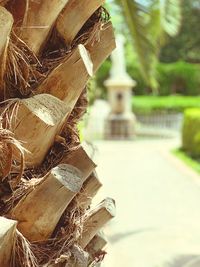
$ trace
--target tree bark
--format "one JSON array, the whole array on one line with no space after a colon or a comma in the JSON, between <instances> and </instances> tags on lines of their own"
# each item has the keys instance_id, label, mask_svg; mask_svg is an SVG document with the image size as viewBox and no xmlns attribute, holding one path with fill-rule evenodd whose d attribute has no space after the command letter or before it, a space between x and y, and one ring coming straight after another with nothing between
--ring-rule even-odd
<instances>
[{"instance_id":1,"label":"tree bark","mask_svg":"<svg viewBox=\"0 0 200 267\"><path fill-rule=\"evenodd\" d=\"M34 53L38 54L46 41L48 36L51 31L54 24L59 14L65 6L67 4L68 0L41 0L37 1L28 1L28 6L25 14L25 18L22 26L21 27L21 32L20 36L32 50Z\"/></svg>"},{"instance_id":2,"label":"tree bark","mask_svg":"<svg viewBox=\"0 0 200 267\"><path fill-rule=\"evenodd\" d=\"M11 265L11 256L15 238L15 233L17 222L12 220L7 219L3 217L0 217L0 266L3 267L10 267Z\"/></svg>"},{"instance_id":3,"label":"tree bark","mask_svg":"<svg viewBox=\"0 0 200 267\"><path fill-rule=\"evenodd\" d=\"M57 20L56 27L61 36L63 37L67 45L71 46L70 45L76 36L77 34L85 23L90 17L104 2L104 0L69 0L68 4L66 6L59 16Z\"/></svg>"},{"instance_id":4,"label":"tree bark","mask_svg":"<svg viewBox=\"0 0 200 267\"><path fill-rule=\"evenodd\" d=\"M40 165L44 159L49 149L52 145L54 141L55 137L61 130L61 128L69 111L62 101L50 95L46 94L38 95L31 98L19 100L19 106L17 110L17 116L11 118L11 128L15 135L16 139L22 141L24 148L28 150L25 154L26 167L34 167Z\"/></svg>"},{"instance_id":5,"label":"tree bark","mask_svg":"<svg viewBox=\"0 0 200 267\"><path fill-rule=\"evenodd\" d=\"M89 212L85 220L83 227L83 233L81 238L79 238L78 242L80 246L84 249L88 244L101 228L115 216L115 203L113 199L108 198L103 201L100 204L97 208Z\"/></svg>"},{"instance_id":6,"label":"tree bark","mask_svg":"<svg viewBox=\"0 0 200 267\"><path fill-rule=\"evenodd\" d=\"M1 183L1 199L3 203L1 213L16 221L0 218L0 267L10 267L12 258L12 265L39 265L43 263L47 265L64 266L54 264L57 260L61 262L71 257L67 265L77 267L86 267L92 259L85 249L88 244L87 249L93 257L105 243L96 236L99 231L114 215L115 204L113 200L109 199L104 200L96 209L88 210L92 199L102 185L95 174L94 148L90 145L91 154L84 145L80 145L78 138L74 140L71 132L76 131L76 123L81 117L83 109L78 107L86 102L82 93L86 86L89 79L115 47L112 24L103 22L100 17L104 11L100 7L104 0L2 0L0 4L0 29L2 37L0 41L0 97L8 99L2 104L2 149L7 149L7 154L3 153L2 170L0 167ZM49 170L58 148L64 153L69 150L60 161L58 166L54 168L43 178L35 178L33 168L39 169L46 166ZM21 162L19 178L21 182L14 187L13 176L18 170ZM20 95L22 99L15 99L9 100L5 93L9 90L13 92L13 97ZM34 97L25 98L23 89L29 87ZM24 148L25 157L18 152L18 140ZM55 240L51 238L56 236L57 246L48 254ZM12 39L8 47L8 40L12 29ZM28 178L27 171L23 172L24 167L28 169ZM3 76L6 80L2 87ZM82 228L84 232L79 239ZM62 148L58 143L67 146ZM7 54L9 59L5 65ZM5 92L1 92L1 88L5 88ZM8 73L4 74L5 66ZM56 149L51 148L55 143ZM3 8L4 3L8 11ZM69 136L67 131L70 127ZM48 154L51 150L50 159ZM31 262L32 257L35 263Z\"/></svg>"},{"instance_id":7,"label":"tree bark","mask_svg":"<svg viewBox=\"0 0 200 267\"><path fill-rule=\"evenodd\" d=\"M12 211L9 215L10 217L19 221L18 228L23 235L30 241L39 241L48 239L51 235L57 224L61 216L71 201L74 197L80 190L82 186L82 178L80 173L77 169L70 165L62 164L52 170L39 184L35 186L35 189L22 199Z\"/></svg>"}]
</instances>

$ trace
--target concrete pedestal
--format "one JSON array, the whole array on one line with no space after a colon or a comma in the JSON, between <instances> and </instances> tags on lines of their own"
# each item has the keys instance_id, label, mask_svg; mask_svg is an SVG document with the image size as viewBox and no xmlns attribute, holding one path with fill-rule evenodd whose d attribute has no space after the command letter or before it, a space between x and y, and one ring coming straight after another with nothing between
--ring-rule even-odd
<instances>
[{"instance_id":1,"label":"concrete pedestal","mask_svg":"<svg viewBox=\"0 0 200 267\"><path fill-rule=\"evenodd\" d=\"M111 112L106 120L105 127L105 139L125 139L129 140L133 138L134 134L135 117L132 111L132 88L137 84L129 75L126 71L126 67L124 53L124 44L125 40L123 36L119 35L117 38L117 46L116 50L112 53L111 57L112 61L112 66L110 75L109 79L105 81L105 85L108 90L108 99L110 104Z\"/></svg>"},{"instance_id":2,"label":"concrete pedestal","mask_svg":"<svg viewBox=\"0 0 200 267\"><path fill-rule=\"evenodd\" d=\"M132 114L110 114L106 120L105 125L105 139L108 140L131 140L134 136L135 116Z\"/></svg>"}]
</instances>

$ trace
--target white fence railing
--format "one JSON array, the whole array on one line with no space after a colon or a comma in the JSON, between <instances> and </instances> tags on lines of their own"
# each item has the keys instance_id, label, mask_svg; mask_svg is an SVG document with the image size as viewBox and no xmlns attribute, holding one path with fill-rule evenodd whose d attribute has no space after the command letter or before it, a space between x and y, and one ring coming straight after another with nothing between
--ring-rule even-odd
<instances>
[{"instance_id":1,"label":"white fence railing","mask_svg":"<svg viewBox=\"0 0 200 267\"><path fill-rule=\"evenodd\" d=\"M183 114L181 113L169 114L155 113L157 114L143 115L138 115L136 114L137 121L145 126L148 126L158 128L164 128L179 131L181 130L183 119Z\"/></svg>"}]
</instances>

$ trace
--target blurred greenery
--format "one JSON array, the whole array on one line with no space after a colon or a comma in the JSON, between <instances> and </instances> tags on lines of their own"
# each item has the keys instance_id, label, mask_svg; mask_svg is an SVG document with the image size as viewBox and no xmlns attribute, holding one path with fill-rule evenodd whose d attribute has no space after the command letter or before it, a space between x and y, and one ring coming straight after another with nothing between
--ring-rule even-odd
<instances>
[{"instance_id":1,"label":"blurred greenery","mask_svg":"<svg viewBox=\"0 0 200 267\"><path fill-rule=\"evenodd\" d=\"M190 1L186 0L182 0L182 24L180 25L180 1L172 0L167 1L151 0L133 1L135 0L108 0L107 7L111 14L112 21L114 25L116 33L122 33L126 38L127 42L125 48L127 67L128 72L133 79L137 81L137 85L134 91L136 95L152 94L152 89L155 85L156 89L153 93L159 95L168 95L176 93L186 95L200 95L200 80L198 73L200 69L200 64L190 64L193 63L200 63L200 40L199 29L200 7L200 1L196 0ZM108 78L111 65L109 58L100 69L96 76L97 97L106 97L106 90L104 84L105 79ZM132 22L127 22L127 9L124 9L124 2L127 6L128 1L129 10L128 14ZM171 35L175 35L180 26L180 33L174 38L169 36L171 26ZM133 25L137 31L135 36L130 32ZM150 77L151 81L144 77L144 71ZM141 70L141 64L146 70ZM175 14L179 15L174 21ZM145 64L142 64L141 59L142 58ZM169 24L166 22L169 18ZM138 50L138 41L140 50Z\"/></svg>"},{"instance_id":2,"label":"blurred greenery","mask_svg":"<svg viewBox=\"0 0 200 267\"><path fill-rule=\"evenodd\" d=\"M159 112L165 113L182 112L189 108L195 108L199 107L200 109L200 97L183 96L173 95L169 96L134 96L132 100L132 107L134 112L138 114L149 114Z\"/></svg>"},{"instance_id":3,"label":"blurred greenery","mask_svg":"<svg viewBox=\"0 0 200 267\"><path fill-rule=\"evenodd\" d=\"M158 85L158 95L182 94L183 95L200 95L200 64L193 64L182 61L171 63L158 63L156 69ZM126 54L127 70L129 74L137 83L136 87L134 89L134 93L137 95L148 95L152 93L151 89L147 85L140 72L137 61L130 45L131 44L126 44ZM106 89L104 85L104 81L108 78L111 65L110 60L107 60L101 67L96 75L96 90L99 97L104 98L106 95Z\"/></svg>"},{"instance_id":4,"label":"blurred greenery","mask_svg":"<svg viewBox=\"0 0 200 267\"><path fill-rule=\"evenodd\" d=\"M162 95L177 94L175 93L186 95L196 95L200 94L200 75L199 77L200 69L200 65L196 64L193 64L181 61L178 61L178 62L166 64L164 63L159 63L157 66L157 74L159 86L159 91L160 95Z\"/></svg>"},{"instance_id":5,"label":"blurred greenery","mask_svg":"<svg viewBox=\"0 0 200 267\"><path fill-rule=\"evenodd\" d=\"M81 120L78 124L78 130L80 141L83 142L84 140L84 133L83 135L85 124L85 120Z\"/></svg>"},{"instance_id":6,"label":"blurred greenery","mask_svg":"<svg viewBox=\"0 0 200 267\"><path fill-rule=\"evenodd\" d=\"M165 46L161 50L160 56L160 60L164 62L169 62L176 61L181 59L190 62L196 62L200 63L200 36L199 32L200 16L200 0L194 0L190 1L188 0L182 0L182 18L183 16L181 28L179 34L174 38L169 37Z\"/></svg>"},{"instance_id":7,"label":"blurred greenery","mask_svg":"<svg viewBox=\"0 0 200 267\"><path fill-rule=\"evenodd\" d=\"M132 42L137 58L139 67L143 78L148 86L156 93L157 86L156 73L156 65L161 47L165 44L166 36L174 36L177 34L181 24L181 0L150 0L146 1L126 0L111 0L107 6L112 13L111 14L115 19L116 9L121 15L121 20L119 20L119 14L116 15L118 20L114 21L116 26L119 26L118 31L125 35L126 33L123 25L125 22L128 27Z\"/></svg>"},{"instance_id":8,"label":"blurred greenery","mask_svg":"<svg viewBox=\"0 0 200 267\"><path fill-rule=\"evenodd\" d=\"M198 158L200 157L200 108L193 108L191 109L187 109L184 114L184 119L182 131L182 149L187 152L190 156Z\"/></svg>"},{"instance_id":9,"label":"blurred greenery","mask_svg":"<svg viewBox=\"0 0 200 267\"><path fill-rule=\"evenodd\" d=\"M196 159L191 158L188 154L181 149L176 149L172 151L173 154L181 160L187 165L191 168L198 173L200 173L200 161L199 161Z\"/></svg>"}]
</instances>

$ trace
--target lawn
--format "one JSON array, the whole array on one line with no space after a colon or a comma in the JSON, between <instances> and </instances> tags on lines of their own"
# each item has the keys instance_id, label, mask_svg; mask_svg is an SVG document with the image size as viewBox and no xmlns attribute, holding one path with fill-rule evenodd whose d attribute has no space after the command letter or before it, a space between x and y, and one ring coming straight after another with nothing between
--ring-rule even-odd
<instances>
[{"instance_id":1,"label":"lawn","mask_svg":"<svg viewBox=\"0 0 200 267\"><path fill-rule=\"evenodd\" d=\"M200 108L200 96L181 96L175 95L177 96L134 96L132 100L132 107L133 111L137 114L148 114L160 112L165 113L183 112L185 109L190 108L196 107Z\"/></svg>"},{"instance_id":2,"label":"lawn","mask_svg":"<svg viewBox=\"0 0 200 267\"><path fill-rule=\"evenodd\" d=\"M199 160L192 158L188 155L183 150L179 149L175 149L171 151L173 152L172 153L177 157L183 161L186 165L190 167L195 171L200 174L200 160Z\"/></svg>"}]
</instances>

